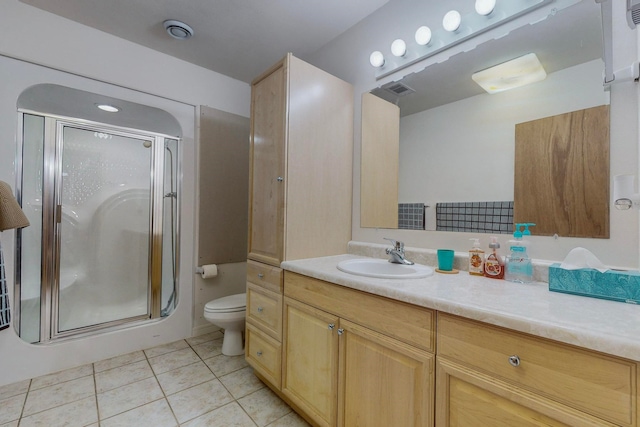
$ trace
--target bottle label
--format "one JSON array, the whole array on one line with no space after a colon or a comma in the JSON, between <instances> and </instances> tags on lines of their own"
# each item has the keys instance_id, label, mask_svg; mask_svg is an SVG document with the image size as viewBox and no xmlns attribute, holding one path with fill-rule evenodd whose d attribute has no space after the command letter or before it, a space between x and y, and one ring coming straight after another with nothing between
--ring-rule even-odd
<instances>
[{"instance_id":1,"label":"bottle label","mask_svg":"<svg viewBox=\"0 0 640 427\"><path fill-rule=\"evenodd\" d=\"M470 252L469 265L469 273L482 274L483 272L483 258L480 253L476 253L472 252L471 254Z\"/></svg>"},{"instance_id":2,"label":"bottle label","mask_svg":"<svg viewBox=\"0 0 640 427\"><path fill-rule=\"evenodd\" d=\"M485 271L487 275L492 276L496 276L496 277L501 275L503 271L503 267L498 261L498 260L491 258L490 258L485 261Z\"/></svg>"}]
</instances>

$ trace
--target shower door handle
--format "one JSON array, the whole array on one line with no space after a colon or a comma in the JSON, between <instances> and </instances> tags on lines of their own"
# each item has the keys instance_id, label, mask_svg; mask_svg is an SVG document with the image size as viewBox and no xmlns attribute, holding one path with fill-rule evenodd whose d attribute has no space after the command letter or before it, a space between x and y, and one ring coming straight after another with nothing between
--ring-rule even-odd
<instances>
[{"instance_id":1,"label":"shower door handle","mask_svg":"<svg viewBox=\"0 0 640 427\"><path fill-rule=\"evenodd\" d=\"M59 225L62 221L62 206L63 205L60 204L56 205L56 214L55 212L56 217L56 221Z\"/></svg>"}]
</instances>

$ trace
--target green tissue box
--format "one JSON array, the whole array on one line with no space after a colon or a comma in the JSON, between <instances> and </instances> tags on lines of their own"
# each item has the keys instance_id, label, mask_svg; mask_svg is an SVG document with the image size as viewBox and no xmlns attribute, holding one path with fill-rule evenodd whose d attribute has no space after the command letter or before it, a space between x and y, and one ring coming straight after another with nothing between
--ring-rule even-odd
<instances>
[{"instance_id":1,"label":"green tissue box","mask_svg":"<svg viewBox=\"0 0 640 427\"><path fill-rule=\"evenodd\" d=\"M610 300L636 304L640 304L640 272L636 271L624 271L610 270L602 273L594 269L586 269L568 270L560 268L560 264L556 263L549 267L549 291L566 293Z\"/></svg>"}]
</instances>

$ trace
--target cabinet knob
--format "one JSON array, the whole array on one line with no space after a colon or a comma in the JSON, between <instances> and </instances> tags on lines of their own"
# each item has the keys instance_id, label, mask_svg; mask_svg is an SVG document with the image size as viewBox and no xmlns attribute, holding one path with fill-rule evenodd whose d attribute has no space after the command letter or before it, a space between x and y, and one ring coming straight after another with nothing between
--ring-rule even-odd
<instances>
[{"instance_id":1,"label":"cabinet knob","mask_svg":"<svg viewBox=\"0 0 640 427\"><path fill-rule=\"evenodd\" d=\"M282 176L278 176L280 177L277 177L277 181L279 182L283 182L283 180L284 180Z\"/></svg>"},{"instance_id":2,"label":"cabinet knob","mask_svg":"<svg viewBox=\"0 0 640 427\"><path fill-rule=\"evenodd\" d=\"M262 351L258 351L256 352L257 356L261 357L263 353Z\"/></svg>"},{"instance_id":3,"label":"cabinet knob","mask_svg":"<svg viewBox=\"0 0 640 427\"><path fill-rule=\"evenodd\" d=\"M344 333L344 329L343 328L339 328L337 331L338 335L340 336Z\"/></svg>"},{"instance_id":4,"label":"cabinet knob","mask_svg":"<svg viewBox=\"0 0 640 427\"><path fill-rule=\"evenodd\" d=\"M257 309L257 310L259 313L263 312L263 307L260 307L260 305Z\"/></svg>"},{"instance_id":5,"label":"cabinet knob","mask_svg":"<svg viewBox=\"0 0 640 427\"><path fill-rule=\"evenodd\" d=\"M512 366L517 367L520 365L520 360L519 356L515 355L513 355L509 357L509 362Z\"/></svg>"},{"instance_id":6,"label":"cabinet knob","mask_svg":"<svg viewBox=\"0 0 640 427\"><path fill-rule=\"evenodd\" d=\"M264 274L262 273L258 273L257 277L258 275L258 279L259 277L260 279L264 278Z\"/></svg>"},{"instance_id":7,"label":"cabinet knob","mask_svg":"<svg viewBox=\"0 0 640 427\"><path fill-rule=\"evenodd\" d=\"M335 328L335 324L332 323L328 325L328 329L331 330L333 330Z\"/></svg>"}]
</instances>

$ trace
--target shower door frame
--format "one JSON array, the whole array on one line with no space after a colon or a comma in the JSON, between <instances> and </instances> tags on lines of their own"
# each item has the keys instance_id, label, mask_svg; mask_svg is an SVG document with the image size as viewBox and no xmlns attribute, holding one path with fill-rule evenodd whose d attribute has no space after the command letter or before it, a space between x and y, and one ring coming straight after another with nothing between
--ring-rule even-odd
<instances>
[{"instance_id":1,"label":"shower door frame","mask_svg":"<svg viewBox=\"0 0 640 427\"><path fill-rule=\"evenodd\" d=\"M40 307L40 343L87 334L103 329L125 327L134 322L161 318L162 302L162 261L163 257L164 191L165 142L169 140L180 141L179 137L116 126L83 119L72 118L23 109L18 109L20 130L16 159L16 172L19 179L16 187L19 200L22 204L23 145L22 130L25 114L44 117L43 154L42 213ZM60 262L62 207L62 166L64 142L63 133L65 127L109 134L152 142L150 173L149 230L149 249L147 285L147 313L59 332L59 266ZM21 259L22 245L20 232L16 241L15 306L19 307L21 303ZM16 327L20 331L20 311L15 319ZM173 256L177 259L177 252Z\"/></svg>"}]
</instances>

